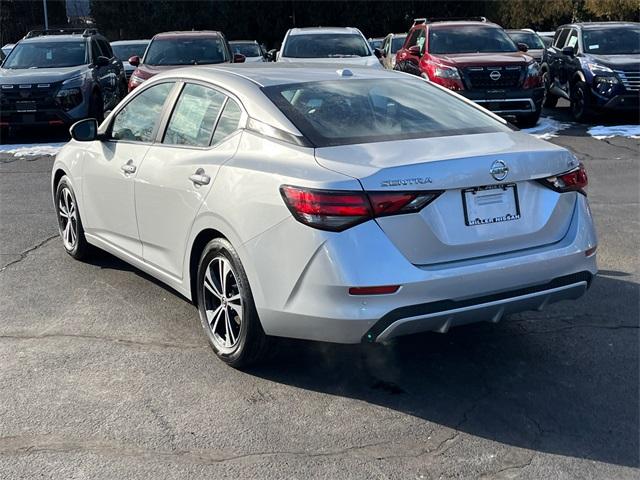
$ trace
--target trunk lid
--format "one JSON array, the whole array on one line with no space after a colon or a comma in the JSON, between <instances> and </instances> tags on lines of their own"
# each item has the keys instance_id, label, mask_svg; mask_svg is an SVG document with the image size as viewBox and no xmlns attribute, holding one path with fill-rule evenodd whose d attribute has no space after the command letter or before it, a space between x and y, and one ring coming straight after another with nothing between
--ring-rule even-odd
<instances>
[{"instance_id":1,"label":"trunk lid","mask_svg":"<svg viewBox=\"0 0 640 480\"><path fill-rule=\"evenodd\" d=\"M547 245L561 240L569 228L575 203L575 194L559 194L539 184L535 179L548 177L571 169L578 165L577 160L567 150L519 132L494 133L419 139L321 148L316 149L316 160L326 168L356 178L367 192L443 190L437 199L417 213L376 218L377 223L408 260L417 265L426 265L463 260ZM485 193L490 194L481 201L495 204L479 212L512 213L514 208L519 210L519 219L471 226L477 203ZM500 161L508 167L508 175L498 182L489 171ZM516 185L512 187L495 189L495 196L487 190L465 193L466 188Z\"/></svg>"}]
</instances>

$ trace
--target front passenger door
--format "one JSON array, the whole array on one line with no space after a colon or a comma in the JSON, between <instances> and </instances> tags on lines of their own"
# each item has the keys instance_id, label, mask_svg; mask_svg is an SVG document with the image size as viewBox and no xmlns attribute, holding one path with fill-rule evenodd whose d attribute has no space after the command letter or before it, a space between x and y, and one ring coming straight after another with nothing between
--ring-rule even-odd
<instances>
[{"instance_id":1,"label":"front passenger door","mask_svg":"<svg viewBox=\"0 0 640 480\"><path fill-rule=\"evenodd\" d=\"M84 227L87 234L136 257L142 257L142 247L139 239L134 200L134 180L149 148L156 135L162 110L176 83L168 82L154 85L142 90L123 106L114 116L107 133L108 139L100 142L93 142L88 149L83 162L83 191L82 210Z\"/></svg>"}]
</instances>

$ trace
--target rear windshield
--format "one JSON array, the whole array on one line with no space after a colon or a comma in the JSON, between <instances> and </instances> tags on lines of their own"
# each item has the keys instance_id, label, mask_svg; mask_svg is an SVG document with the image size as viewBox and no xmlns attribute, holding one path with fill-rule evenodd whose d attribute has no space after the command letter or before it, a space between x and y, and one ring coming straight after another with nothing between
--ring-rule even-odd
<instances>
[{"instance_id":1,"label":"rear windshield","mask_svg":"<svg viewBox=\"0 0 640 480\"><path fill-rule=\"evenodd\" d=\"M228 55L223 41L219 38L198 38L176 37L174 38L161 38L152 40L145 54L144 63L150 65L162 66L163 65L199 65L220 63L229 61Z\"/></svg>"},{"instance_id":2,"label":"rear windshield","mask_svg":"<svg viewBox=\"0 0 640 480\"><path fill-rule=\"evenodd\" d=\"M292 35L287 38L284 50L282 54L284 57L299 58L330 58L361 57L370 56L371 52L368 44L361 35L355 34L304 34L300 35Z\"/></svg>"},{"instance_id":3,"label":"rear windshield","mask_svg":"<svg viewBox=\"0 0 640 480\"><path fill-rule=\"evenodd\" d=\"M522 43L527 45L529 49L543 49L545 48L543 43L539 36L533 33L527 32L509 32L508 35L514 42L518 43Z\"/></svg>"},{"instance_id":4,"label":"rear windshield","mask_svg":"<svg viewBox=\"0 0 640 480\"><path fill-rule=\"evenodd\" d=\"M59 68L83 65L88 63L86 53L86 45L84 41L72 41L40 42L20 43L15 46L3 64L3 68L15 69L36 68Z\"/></svg>"},{"instance_id":5,"label":"rear windshield","mask_svg":"<svg viewBox=\"0 0 640 480\"><path fill-rule=\"evenodd\" d=\"M406 35L402 35L404 36L397 36L393 37L392 43L391 46L391 53L396 53L403 45L405 41L406 37Z\"/></svg>"},{"instance_id":6,"label":"rear windshield","mask_svg":"<svg viewBox=\"0 0 640 480\"><path fill-rule=\"evenodd\" d=\"M263 88L264 92L313 145L318 147L405 139L506 131L511 131L508 127L485 113L439 88L420 80L396 78L392 79L349 79L281 85Z\"/></svg>"},{"instance_id":7,"label":"rear windshield","mask_svg":"<svg viewBox=\"0 0 640 480\"><path fill-rule=\"evenodd\" d=\"M585 53L601 55L636 54L640 53L640 27L612 27L614 28L593 29L583 30L583 41Z\"/></svg>"},{"instance_id":8,"label":"rear windshield","mask_svg":"<svg viewBox=\"0 0 640 480\"><path fill-rule=\"evenodd\" d=\"M438 54L477 53L489 53L516 52L517 48L515 44L505 32L499 28L474 25L467 26L458 26L431 28L429 36L429 53Z\"/></svg>"},{"instance_id":9,"label":"rear windshield","mask_svg":"<svg viewBox=\"0 0 640 480\"><path fill-rule=\"evenodd\" d=\"M257 44L253 43L231 43L231 49L234 54L241 54L247 57L258 57L262 56L261 50Z\"/></svg>"},{"instance_id":10,"label":"rear windshield","mask_svg":"<svg viewBox=\"0 0 640 480\"><path fill-rule=\"evenodd\" d=\"M114 55L119 59L123 61L127 61L130 57L135 56L142 57L149 42L141 42L143 43L127 44L111 44Z\"/></svg>"}]
</instances>

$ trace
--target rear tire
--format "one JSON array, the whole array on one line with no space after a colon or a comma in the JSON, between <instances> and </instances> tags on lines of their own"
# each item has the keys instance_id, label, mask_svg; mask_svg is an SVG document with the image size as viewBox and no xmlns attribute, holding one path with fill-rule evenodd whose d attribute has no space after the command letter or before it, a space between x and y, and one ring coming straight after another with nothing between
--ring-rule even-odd
<instances>
[{"instance_id":1,"label":"rear tire","mask_svg":"<svg viewBox=\"0 0 640 480\"><path fill-rule=\"evenodd\" d=\"M219 238L211 241L206 245L200 259L197 277L197 301L200 320L210 345L218 357L227 364L238 369L245 368L262 360L269 351L270 341L262 328L254 303L249 282L237 252L226 239Z\"/></svg>"},{"instance_id":2,"label":"rear tire","mask_svg":"<svg viewBox=\"0 0 640 480\"><path fill-rule=\"evenodd\" d=\"M55 198L55 205L59 228L59 232L62 239L65 250L68 254L77 260L85 259L90 252L91 248L86 240L75 194L67 176L63 176L60 180L56 189Z\"/></svg>"}]
</instances>

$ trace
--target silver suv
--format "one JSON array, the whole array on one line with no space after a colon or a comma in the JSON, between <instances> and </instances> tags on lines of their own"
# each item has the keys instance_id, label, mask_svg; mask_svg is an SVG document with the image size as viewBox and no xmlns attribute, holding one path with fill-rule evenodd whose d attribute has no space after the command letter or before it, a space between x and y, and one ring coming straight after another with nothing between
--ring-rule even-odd
<instances>
[{"instance_id":1,"label":"silver suv","mask_svg":"<svg viewBox=\"0 0 640 480\"><path fill-rule=\"evenodd\" d=\"M127 92L126 78L122 62L115 57L108 41L94 29L32 30L12 49L0 68L0 127L11 127L45 125L69 125L80 119L91 117L101 120L105 111L114 108Z\"/></svg>"}]
</instances>

